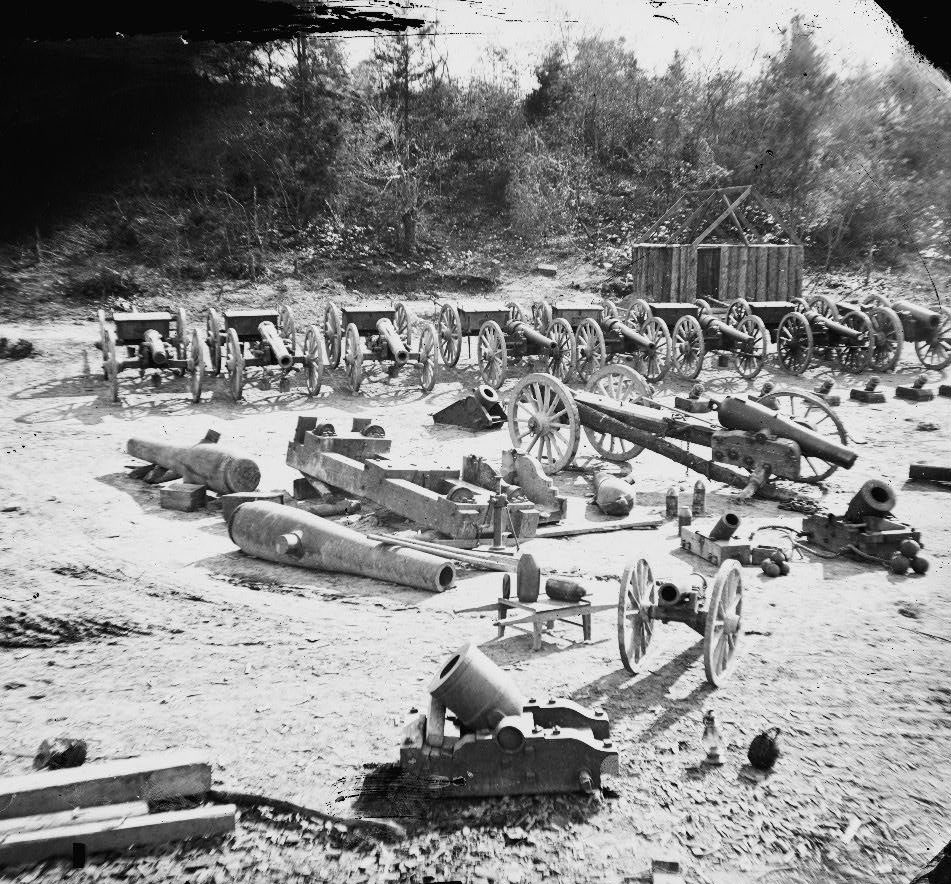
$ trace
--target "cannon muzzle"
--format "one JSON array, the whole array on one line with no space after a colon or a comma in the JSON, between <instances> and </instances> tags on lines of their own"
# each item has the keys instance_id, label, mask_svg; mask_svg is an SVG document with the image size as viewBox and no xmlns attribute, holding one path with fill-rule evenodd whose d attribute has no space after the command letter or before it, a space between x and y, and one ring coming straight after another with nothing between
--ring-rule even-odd
<instances>
[{"instance_id":1,"label":"cannon muzzle","mask_svg":"<svg viewBox=\"0 0 951 884\"><path fill-rule=\"evenodd\" d=\"M710 539L721 541L727 540L734 536L740 525L740 519L738 515L728 512L721 517L710 531L708 535Z\"/></svg>"},{"instance_id":2,"label":"cannon muzzle","mask_svg":"<svg viewBox=\"0 0 951 884\"><path fill-rule=\"evenodd\" d=\"M508 329L512 332L520 333L528 340L532 341L537 347L550 353L554 353L557 349L557 345L553 339L542 333L525 322L518 320L513 320L508 323Z\"/></svg>"},{"instance_id":3,"label":"cannon muzzle","mask_svg":"<svg viewBox=\"0 0 951 884\"><path fill-rule=\"evenodd\" d=\"M258 326L258 331L261 338L267 345L270 349L276 362L284 369L288 369L292 367L294 362L294 356L290 353L288 349L273 323L269 321L263 321Z\"/></svg>"},{"instance_id":4,"label":"cannon muzzle","mask_svg":"<svg viewBox=\"0 0 951 884\"><path fill-rule=\"evenodd\" d=\"M935 330L940 326L941 318L938 313L920 305L904 300L899 300L892 303L893 309L897 312L907 314L914 322L918 326L922 329Z\"/></svg>"},{"instance_id":5,"label":"cannon muzzle","mask_svg":"<svg viewBox=\"0 0 951 884\"><path fill-rule=\"evenodd\" d=\"M878 480L870 480L865 482L851 500L844 516L844 521L854 523L863 521L866 516L883 517L891 513L896 503L896 496L892 488L885 482Z\"/></svg>"},{"instance_id":6,"label":"cannon muzzle","mask_svg":"<svg viewBox=\"0 0 951 884\"><path fill-rule=\"evenodd\" d=\"M141 438L130 438L127 444L127 452L133 456L165 468L181 475L186 482L205 485L213 491L223 494L256 490L260 479L260 471L256 463L244 455L210 442L204 442L191 446L179 446Z\"/></svg>"},{"instance_id":7,"label":"cannon muzzle","mask_svg":"<svg viewBox=\"0 0 951 884\"><path fill-rule=\"evenodd\" d=\"M453 711L462 727L472 731L494 729L501 720L509 716L522 714L525 700L512 678L487 657L475 644L467 643L449 658L429 687L431 695L447 709Z\"/></svg>"},{"instance_id":8,"label":"cannon muzzle","mask_svg":"<svg viewBox=\"0 0 951 884\"><path fill-rule=\"evenodd\" d=\"M661 582L658 587L658 600L661 605L670 606L679 604L685 600L689 594L689 590L673 582Z\"/></svg>"},{"instance_id":9,"label":"cannon muzzle","mask_svg":"<svg viewBox=\"0 0 951 884\"><path fill-rule=\"evenodd\" d=\"M149 329L144 333L143 344L143 348L147 351L150 363L155 366L163 366L167 363L168 358L164 342L159 332L153 329Z\"/></svg>"},{"instance_id":10,"label":"cannon muzzle","mask_svg":"<svg viewBox=\"0 0 951 884\"><path fill-rule=\"evenodd\" d=\"M376 327L378 332L385 342L390 352L392 358L397 364L402 365L406 363L408 359L408 352L391 321L385 317L377 320Z\"/></svg>"},{"instance_id":11,"label":"cannon muzzle","mask_svg":"<svg viewBox=\"0 0 951 884\"><path fill-rule=\"evenodd\" d=\"M429 591L444 591L454 582L455 567L444 558L415 550L395 547L368 539L358 532L302 510L269 501L256 501L243 504L236 508L229 522L231 540L247 554L278 563L362 576Z\"/></svg>"},{"instance_id":12,"label":"cannon muzzle","mask_svg":"<svg viewBox=\"0 0 951 884\"><path fill-rule=\"evenodd\" d=\"M704 328L710 328L722 337L727 339L736 343L748 343L752 340L752 336L721 320L708 314L701 314L700 321ZM703 323L706 318L706 324Z\"/></svg>"},{"instance_id":13,"label":"cannon muzzle","mask_svg":"<svg viewBox=\"0 0 951 884\"><path fill-rule=\"evenodd\" d=\"M735 397L726 397L721 402L717 411L720 424L727 429L766 433L796 442L803 456L819 458L847 469L852 467L857 457L855 452L818 434L808 426L778 414L774 410L757 403Z\"/></svg>"},{"instance_id":14,"label":"cannon muzzle","mask_svg":"<svg viewBox=\"0 0 951 884\"><path fill-rule=\"evenodd\" d=\"M655 347L651 341L632 327L615 318L607 321L607 325L611 331L632 342L642 349L651 350Z\"/></svg>"}]
</instances>

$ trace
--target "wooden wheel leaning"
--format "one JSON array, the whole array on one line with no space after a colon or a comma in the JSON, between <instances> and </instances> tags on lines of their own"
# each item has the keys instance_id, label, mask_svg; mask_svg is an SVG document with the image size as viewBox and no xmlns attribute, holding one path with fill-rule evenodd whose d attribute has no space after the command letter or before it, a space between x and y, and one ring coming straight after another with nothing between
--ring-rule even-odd
<instances>
[{"instance_id":1,"label":"wooden wheel leaning","mask_svg":"<svg viewBox=\"0 0 951 884\"><path fill-rule=\"evenodd\" d=\"M104 372L109 384L111 400L115 403L119 401L118 377L119 371L116 340L115 334L111 329L106 329L105 339L104 362Z\"/></svg>"},{"instance_id":2,"label":"wooden wheel leaning","mask_svg":"<svg viewBox=\"0 0 951 884\"><path fill-rule=\"evenodd\" d=\"M245 363L243 345L239 339L237 332L234 328L229 328L226 337L227 354L226 359L229 381L229 388L235 402L241 400L243 392Z\"/></svg>"},{"instance_id":3,"label":"wooden wheel leaning","mask_svg":"<svg viewBox=\"0 0 951 884\"><path fill-rule=\"evenodd\" d=\"M437 337L435 326L430 321L424 321L421 325L418 362L420 373L420 385L423 391L427 393L432 390L436 381L438 356Z\"/></svg>"},{"instance_id":4,"label":"wooden wheel leaning","mask_svg":"<svg viewBox=\"0 0 951 884\"><path fill-rule=\"evenodd\" d=\"M927 368L935 370L940 370L951 364L951 310L943 307L937 310L941 318L939 325L925 340L915 341L915 350L920 362Z\"/></svg>"},{"instance_id":5,"label":"wooden wheel leaning","mask_svg":"<svg viewBox=\"0 0 951 884\"><path fill-rule=\"evenodd\" d=\"M780 322L777 332L777 353L780 362L785 370L796 375L800 375L808 369L812 357L813 343L813 334L808 321L801 311L795 310L784 316Z\"/></svg>"},{"instance_id":6,"label":"wooden wheel leaning","mask_svg":"<svg viewBox=\"0 0 951 884\"><path fill-rule=\"evenodd\" d=\"M621 578L617 617L618 644L621 661L624 668L633 674L637 673L640 664L648 651L654 628L653 609L657 602L656 584L649 564L645 558L635 562L630 561L624 570Z\"/></svg>"},{"instance_id":7,"label":"wooden wheel leaning","mask_svg":"<svg viewBox=\"0 0 951 884\"><path fill-rule=\"evenodd\" d=\"M339 306L333 301L328 301L325 307L323 325L323 331L328 361L328 368L335 369L339 366L341 359L343 346L343 329L342 312Z\"/></svg>"},{"instance_id":8,"label":"wooden wheel leaning","mask_svg":"<svg viewBox=\"0 0 951 884\"><path fill-rule=\"evenodd\" d=\"M405 302L401 301L397 301L394 305L393 324L398 335L403 342L405 347L408 351L412 349L412 316Z\"/></svg>"},{"instance_id":9,"label":"wooden wheel leaning","mask_svg":"<svg viewBox=\"0 0 951 884\"><path fill-rule=\"evenodd\" d=\"M680 377L687 380L696 379L702 369L705 352L705 343L703 330L696 317L686 314L676 321L672 335L672 348L673 370Z\"/></svg>"},{"instance_id":10,"label":"wooden wheel leaning","mask_svg":"<svg viewBox=\"0 0 951 884\"><path fill-rule=\"evenodd\" d=\"M210 373L214 376L220 375L222 368L222 331L224 323L223 318L216 310L209 309L206 319L206 339L210 360Z\"/></svg>"},{"instance_id":11,"label":"wooden wheel leaning","mask_svg":"<svg viewBox=\"0 0 951 884\"><path fill-rule=\"evenodd\" d=\"M550 476L569 465L576 455L580 438L580 419L571 392L556 377L541 373L531 373L517 383L512 391L508 407L508 426L513 445L539 460L544 472Z\"/></svg>"},{"instance_id":12,"label":"wooden wheel leaning","mask_svg":"<svg viewBox=\"0 0 951 884\"><path fill-rule=\"evenodd\" d=\"M550 322L545 333L556 343L556 349L549 357L547 363L549 373L565 382L569 381L574 374L577 362L577 353L574 334L568 321L562 317Z\"/></svg>"},{"instance_id":13,"label":"wooden wheel leaning","mask_svg":"<svg viewBox=\"0 0 951 884\"><path fill-rule=\"evenodd\" d=\"M354 323L348 323L345 336L343 359L346 373L350 382L352 393L358 393L364 377L363 368L363 345L357 327Z\"/></svg>"},{"instance_id":14,"label":"wooden wheel leaning","mask_svg":"<svg viewBox=\"0 0 951 884\"><path fill-rule=\"evenodd\" d=\"M600 325L593 318L586 318L579 324L575 337L575 344L577 356L577 371L581 380L585 382L606 363L606 346L604 336Z\"/></svg>"},{"instance_id":15,"label":"wooden wheel leaning","mask_svg":"<svg viewBox=\"0 0 951 884\"><path fill-rule=\"evenodd\" d=\"M308 395L312 397L318 394L322 385L325 357L326 355L322 336L316 325L311 325L306 331L304 339L304 351L303 356L304 374Z\"/></svg>"},{"instance_id":16,"label":"wooden wheel leaning","mask_svg":"<svg viewBox=\"0 0 951 884\"><path fill-rule=\"evenodd\" d=\"M192 402L196 403L200 402L205 371L206 359L206 345L196 327L192 332L190 343L186 356L186 369L189 376L189 386Z\"/></svg>"},{"instance_id":17,"label":"wooden wheel leaning","mask_svg":"<svg viewBox=\"0 0 951 884\"><path fill-rule=\"evenodd\" d=\"M737 342L733 348L733 361L736 372L745 379L749 380L755 378L761 371L765 363L768 353L769 336L763 320L751 314L739 321L736 326L737 330L748 335L751 340L747 342Z\"/></svg>"},{"instance_id":18,"label":"wooden wheel leaning","mask_svg":"<svg viewBox=\"0 0 951 884\"><path fill-rule=\"evenodd\" d=\"M461 321L457 307L453 303L446 302L441 306L437 322L439 350L444 366L451 368L457 365L461 353L462 335Z\"/></svg>"},{"instance_id":19,"label":"wooden wheel leaning","mask_svg":"<svg viewBox=\"0 0 951 884\"><path fill-rule=\"evenodd\" d=\"M477 345L477 356L480 375L484 383L498 390L504 382L507 371L507 349L504 335L500 326L493 320L487 320L480 328Z\"/></svg>"},{"instance_id":20,"label":"wooden wheel leaning","mask_svg":"<svg viewBox=\"0 0 951 884\"><path fill-rule=\"evenodd\" d=\"M739 562L727 559L719 568L707 603L703 650L704 667L707 681L716 688L730 677L735 663L737 648L743 631L742 620L742 571Z\"/></svg>"},{"instance_id":21,"label":"wooden wheel leaning","mask_svg":"<svg viewBox=\"0 0 951 884\"><path fill-rule=\"evenodd\" d=\"M589 392L601 395L623 404L651 397L650 388L644 378L628 366L622 365L609 365L603 367L588 379L585 389ZM600 432L585 426L584 431L589 442L604 459L614 462L628 461L637 456L643 451L643 447L623 439Z\"/></svg>"}]
</instances>

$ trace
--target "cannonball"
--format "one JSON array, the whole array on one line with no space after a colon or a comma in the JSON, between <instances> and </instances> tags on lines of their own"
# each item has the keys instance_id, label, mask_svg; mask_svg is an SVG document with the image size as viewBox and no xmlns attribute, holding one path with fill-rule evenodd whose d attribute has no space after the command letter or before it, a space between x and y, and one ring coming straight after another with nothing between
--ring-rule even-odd
<instances>
[{"instance_id":1,"label":"cannonball","mask_svg":"<svg viewBox=\"0 0 951 884\"><path fill-rule=\"evenodd\" d=\"M780 576L781 572L780 566L775 562L771 560L767 560L762 563L762 569L764 573L771 577L775 577Z\"/></svg>"},{"instance_id":2,"label":"cannonball","mask_svg":"<svg viewBox=\"0 0 951 884\"><path fill-rule=\"evenodd\" d=\"M913 560L918 554L921 548L920 544L911 539L907 539L902 541L899 548L900 553L908 559Z\"/></svg>"},{"instance_id":3,"label":"cannonball","mask_svg":"<svg viewBox=\"0 0 951 884\"><path fill-rule=\"evenodd\" d=\"M787 557L784 551L780 550L775 550L770 554L769 558L775 563L780 564L787 561Z\"/></svg>"},{"instance_id":4,"label":"cannonball","mask_svg":"<svg viewBox=\"0 0 951 884\"><path fill-rule=\"evenodd\" d=\"M920 556L916 556L911 561L911 569L917 574L923 575L927 572L930 566L929 560Z\"/></svg>"},{"instance_id":5,"label":"cannonball","mask_svg":"<svg viewBox=\"0 0 951 884\"><path fill-rule=\"evenodd\" d=\"M780 575L785 576L790 573L790 565L786 560L781 562L777 563L780 570Z\"/></svg>"},{"instance_id":6,"label":"cannonball","mask_svg":"<svg viewBox=\"0 0 951 884\"><path fill-rule=\"evenodd\" d=\"M889 567L894 574L903 575L907 572L911 564L908 558L900 553L895 553L890 560Z\"/></svg>"},{"instance_id":7,"label":"cannonball","mask_svg":"<svg viewBox=\"0 0 951 884\"><path fill-rule=\"evenodd\" d=\"M691 389L689 395L693 398L699 398L703 395L705 391L705 386L701 383L696 383Z\"/></svg>"}]
</instances>

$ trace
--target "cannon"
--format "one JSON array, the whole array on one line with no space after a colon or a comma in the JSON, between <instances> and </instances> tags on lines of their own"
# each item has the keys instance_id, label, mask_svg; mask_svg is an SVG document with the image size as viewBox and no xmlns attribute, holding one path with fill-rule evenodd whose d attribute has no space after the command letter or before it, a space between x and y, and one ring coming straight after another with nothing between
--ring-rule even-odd
<instances>
[{"instance_id":1,"label":"cannon","mask_svg":"<svg viewBox=\"0 0 951 884\"><path fill-rule=\"evenodd\" d=\"M482 382L498 390L504 382L510 365L533 356L544 358L548 371L566 382L575 371L576 355L574 332L565 319L553 319L545 329L528 321L521 307L512 301L507 304L480 304L478 308L461 307L448 301L440 305L436 323L440 352L444 365L451 367L457 364L460 356L463 338L467 339L471 356L471 338L477 335L477 356L479 372Z\"/></svg>"},{"instance_id":2,"label":"cannon","mask_svg":"<svg viewBox=\"0 0 951 884\"><path fill-rule=\"evenodd\" d=\"M119 402L118 375L126 369L138 369L141 378L148 372L154 386L160 385L163 372L172 371L181 376L188 374L191 399L196 403L200 401L206 365L209 359L207 349L197 329L188 334L186 311L180 308L173 314L166 312L114 312L112 319L114 329L108 327L105 311L99 309L98 316L100 338L98 346L102 354L104 376L109 383L112 401Z\"/></svg>"},{"instance_id":3,"label":"cannon","mask_svg":"<svg viewBox=\"0 0 951 884\"><path fill-rule=\"evenodd\" d=\"M605 366L589 379L585 391L570 390L553 376L537 373L526 376L513 388L507 409L509 431L514 445L540 461L543 471L550 475L570 465L577 453L582 428L593 447L604 458L611 461L630 460L646 448L671 459L707 477L743 489L745 496L754 495L770 476L816 485L840 467L851 468L858 456L846 446L849 436L834 410L815 395L792 390L773 390L754 401L737 397L726 397L716 404L717 427L697 415L689 415L653 402L646 380L626 366ZM710 456L705 458L687 449L691 445L710 448Z\"/></svg>"},{"instance_id":4,"label":"cannon","mask_svg":"<svg viewBox=\"0 0 951 884\"><path fill-rule=\"evenodd\" d=\"M352 392L358 392L365 378L364 363L367 359L388 364L388 375L393 378L408 362L414 362L419 370L419 385L424 392L431 392L436 382L438 353L436 331L431 321L422 322L417 351L412 350L412 316L404 303L368 305L358 308L342 307L332 300L325 305L323 334L330 367L335 368L343 361Z\"/></svg>"},{"instance_id":5,"label":"cannon","mask_svg":"<svg viewBox=\"0 0 951 884\"><path fill-rule=\"evenodd\" d=\"M878 294L870 294L861 300L859 307L867 312L886 317L888 321L882 323L889 333L881 345L885 358L894 353L893 359L887 368L876 366L877 370L888 370L897 364L902 344L907 341L912 342L919 360L925 367L939 371L951 364L951 309L942 306L932 309L903 299L892 301ZM894 325L896 321L900 327L896 333Z\"/></svg>"},{"instance_id":6,"label":"cannon","mask_svg":"<svg viewBox=\"0 0 951 884\"><path fill-rule=\"evenodd\" d=\"M681 622L703 636L703 660L707 681L716 688L724 683L733 671L738 645L743 633L743 587L741 565L735 560L724 561L717 572L708 595L706 582L701 576L699 584L685 585L675 581L655 579L649 562L645 559L629 562L621 576L618 610L618 642L622 664L628 672L636 673L648 651L656 623Z\"/></svg>"},{"instance_id":7,"label":"cannon","mask_svg":"<svg viewBox=\"0 0 951 884\"><path fill-rule=\"evenodd\" d=\"M209 310L206 319L206 337L213 373L218 376L226 367L230 392L236 402L243 397L246 368L259 366L263 369L259 383L260 389L269 389L271 385L271 373L275 368L279 376L279 391L289 392L291 376L303 366L308 395L316 395L320 390L326 358L322 338L314 325L305 334L303 353L297 350L297 332L292 312L288 306L282 304L276 311L251 309L227 310L221 313L213 309Z\"/></svg>"}]
</instances>

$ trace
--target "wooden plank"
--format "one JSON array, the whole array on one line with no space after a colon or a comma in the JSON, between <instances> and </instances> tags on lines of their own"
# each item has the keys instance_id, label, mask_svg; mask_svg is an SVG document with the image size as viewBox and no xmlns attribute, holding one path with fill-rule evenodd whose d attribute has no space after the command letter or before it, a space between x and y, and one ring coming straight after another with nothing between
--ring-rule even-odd
<instances>
[{"instance_id":1,"label":"wooden plank","mask_svg":"<svg viewBox=\"0 0 951 884\"><path fill-rule=\"evenodd\" d=\"M683 247L680 245L671 245L670 277L669 292L668 297L670 301L677 301L679 298L680 282L680 273Z\"/></svg>"},{"instance_id":2,"label":"wooden plank","mask_svg":"<svg viewBox=\"0 0 951 884\"><path fill-rule=\"evenodd\" d=\"M153 801L183 796L196 796L205 794L211 786L211 769L205 754L199 752L175 750L150 754L123 760L87 764L77 768L34 773L0 779L0 819L64 811L79 807L86 807L138 800Z\"/></svg>"},{"instance_id":3,"label":"wooden plank","mask_svg":"<svg viewBox=\"0 0 951 884\"><path fill-rule=\"evenodd\" d=\"M643 240L648 240L662 223L672 216L681 203L689 194L684 194L679 197L675 201L668 209L647 231L643 236Z\"/></svg>"},{"instance_id":4,"label":"wooden plank","mask_svg":"<svg viewBox=\"0 0 951 884\"><path fill-rule=\"evenodd\" d=\"M757 252L756 275L756 287L757 296L756 300L766 301L775 299L768 297L767 276L768 246L761 245L756 247Z\"/></svg>"},{"instance_id":5,"label":"wooden plank","mask_svg":"<svg viewBox=\"0 0 951 884\"><path fill-rule=\"evenodd\" d=\"M748 266L750 250L750 246L745 246L739 250L737 265L737 280L735 298L746 298L747 294L747 286Z\"/></svg>"},{"instance_id":6,"label":"wooden plank","mask_svg":"<svg viewBox=\"0 0 951 884\"><path fill-rule=\"evenodd\" d=\"M776 295L778 300L788 299L788 283L789 255L791 246L773 246L777 254Z\"/></svg>"},{"instance_id":7,"label":"wooden plank","mask_svg":"<svg viewBox=\"0 0 951 884\"><path fill-rule=\"evenodd\" d=\"M615 522L593 522L583 525L554 526L539 528L534 538L558 538L603 533L607 533L625 530L645 530L657 528L664 523L664 519L657 517L655 518L639 519Z\"/></svg>"},{"instance_id":8,"label":"wooden plank","mask_svg":"<svg viewBox=\"0 0 951 884\"><path fill-rule=\"evenodd\" d=\"M731 248L727 245L719 246L719 274L717 290L717 295L720 300L731 300L729 283L732 252Z\"/></svg>"},{"instance_id":9,"label":"wooden plank","mask_svg":"<svg viewBox=\"0 0 951 884\"><path fill-rule=\"evenodd\" d=\"M739 233L744 245L749 246L750 242L733 206L731 206L729 201L725 194L723 194L723 202L727 205L730 216L738 233Z\"/></svg>"},{"instance_id":10,"label":"wooden plank","mask_svg":"<svg viewBox=\"0 0 951 884\"><path fill-rule=\"evenodd\" d=\"M754 190L752 192L753 197L767 213L773 217L778 225L784 230L794 245L801 246L801 241L770 199L758 191Z\"/></svg>"},{"instance_id":11,"label":"wooden plank","mask_svg":"<svg viewBox=\"0 0 951 884\"><path fill-rule=\"evenodd\" d=\"M658 301L668 301L670 292L670 283L672 274L673 246L666 246L663 250L662 255L661 270L662 276L660 289L657 294Z\"/></svg>"},{"instance_id":12,"label":"wooden plank","mask_svg":"<svg viewBox=\"0 0 951 884\"><path fill-rule=\"evenodd\" d=\"M792 254L793 266L793 280L791 289L792 300L802 297L802 270L804 254L804 248L800 245L794 245Z\"/></svg>"},{"instance_id":13,"label":"wooden plank","mask_svg":"<svg viewBox=\"0 0 951 884\"><path fill-rule=\"evenodd\" d=\"M686 259L685 285L683 289L683 301L690 302L697 298L697 248L689 245L685 247Z\"/></svg>"},{"instance_id":14,"label":"wooden plank","mask_svg":"<svg viewBox=\"0 0 951 884\"><path fill-rule=\"evenodd\" d=\"M118 820L130 817L146 815L149 811L148 804L143 801L121 803L69 810L59 812L18 817L6 820L0 820L0 844L9 833L29 832L106 820Z\"/></svg>"},{"instance_id":15,"label":"wooden plank","mask_svg":"<svg viewBox=\"0 0 951 884\"><path fill-rule=\"evenodd\" d=\"M126 819L92 822L44 830L9 834L0 841L0 867L39 862L53 857L73 857L74 845L82 845L86 854L129 849L133 846L144 846L223 834L235 830L235 805L206 805L192 809L132 817Z\"/></svg>"},{"instance_id":16,"label":"wooden plank","mask_svg":"<svg viewBox=\"0 0 951 884\"><path fill-rule=\"evenodd\" d=\"M752 186L747 186L737 198L728 204L727 209L718 216L716 220L709 225L693 242L693 245L700 245L708 235L720 225L733 210L738 205L744 201L752 189Z\"/></svg>"}]
</instances>

